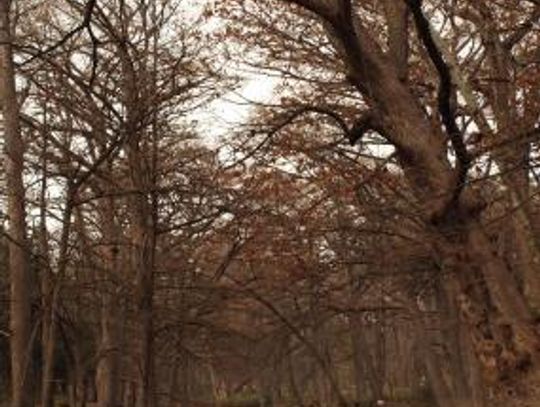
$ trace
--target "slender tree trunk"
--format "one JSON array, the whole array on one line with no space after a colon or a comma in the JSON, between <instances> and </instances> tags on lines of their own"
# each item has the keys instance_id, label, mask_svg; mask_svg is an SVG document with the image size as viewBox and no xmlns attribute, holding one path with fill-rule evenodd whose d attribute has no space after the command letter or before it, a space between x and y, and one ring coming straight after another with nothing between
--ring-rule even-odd
<instances>
[{"instance_id":1,"label":"slender tree trunk","mask_svg":"<svg viewBox=\"0 0 540 407\"><path fill-rule=\"evenodd\" d=\"M118 395L120 387L119 377L120 353L120 345L118 327L120 315L119 308L120 304L115 298L115 286L113 282L114 275L118 268L118 235L115 220L114 198L110 197L100 203L100 212L103 231L103 239L105 244L104 269L107 273L102 289L101 298L101 337L100 352L96 375L96 381L99 407L116 407L120 401Z\"/></svg>"},{"instance_id":2,"label":"slender tree trunk","mask_svg":"<svg viewBox=\"0 0 540 407\"><path fill-rule=\"evenodd\" d=\"M47 121L48 117L47 104L45 103L43 111L44 121L44 128L42 140L43 144L41 159L42 161L42 171L43 177L41 185L40 198L40 228L39 245L41 281L41 294L42 318L41 329L42 333L41 340L43 363L41 377L41 403L43 407L50 407L52 404L52 373L53 367L51 361L54 343L53 311L52 302L53 304L54 282L49 255L49 249L47 223L47 184L48 180L47 161Z\"/></svg>"},{"instance_id":3,"label":"slender tree trunk","mask_svg":"<svg viewBox=\"0 0 540 407\"><path fill-rule=\"evenodd\" d=\"M43 323L44 332L43 353L43 366L41 396L42 398L42 407L51 407L53 404L53 397L54 367L56 352L57 331L58 327L57 316L60 297L61 284L67 268L68 256L69 236L71 228L71 220L73 205L73 196L72 181L68 179L68 184L66 194L66 201L62 221L63 220L58 259L58 267L55 284L53 284L51 279L47 288L47 307L44 311L45 315Z\"/></svg>"},{"instance_id":4,"label":"slender tree trunk","mask_svg":"<svg viewBox=\"0 0 540 407\"><path fill-rule=\"evenodd\" d=\"M133 407L135 404L135 398L134 383L129 380L128 380L124 383L123 387L122 400L122 406L125 407Z\"/></svg>"},{"instance_id":5,"label":"slender tree trunk","mask_svg":"<svg viewBox=\"0 0 540 407\"><path fill-rule=\"evenodd\" d=\"M130 211L131 223L130 227L131 249L131 264L135 274L136 288L136 297L139 321L138 326L139 334L137 340L139 344L137 357L138 363L137 370L140 378L137 397L137 407L148 407L152 405L153 389L153 309L153 275L156 240L154 224L156 216L155 209L151 198L153 175L152 169L146 164L150 161L142 139L143 134L137 127L139 117L140 101L137 95L137 78L129 60L131 56L123 49L121 53L124 79L123 88L123 94L126 107L126 126L125 130L128 135L128 141L126 148L131 186L135 192L130 199Z\"/></svg>"},{"instance_id":6,"label":"slender tree trunk","mask_svg":"<svg viewBox=\"0 0 540 407\"><path fill-rule=\"evenodd\" d=\"M137 304L139 320L139 370L141 379L137 401L137 407L149 407L152 403L153 381L153 364L152 360L153 344L153 313L152 309L153 295L153 276L155 241L155 234L153 224L154 217L147 201L147 197L144 191L149 189L144 179L144 172L140 164L144 159L140 153L139 146L131 145L128 151L133 186L138 192L133 199L132 214L133 223L131 227L131 234L133 249L132 259L137 281Z\"/></svg>"},{"instance_id":7,"label":"slender tree trunk","mask_svg":"<svg viewBox=\"0 0 540 407\"><path fill-rule=\"evenodd\" d=\"M15 76L12 52L10 18L10 0L0 0L0 104L3 110L5 149L4 159L7 182L7 192L9 225L8 229L9 243L10 301L10 326L11 334L10 339L12 390L12 407L23 407L30 406L32 401L30 384L31 318L31 283L28 261L28 250L25 233L25 193L23 179L24 146L19 125L19 111L15 83Z\"/></svg>"},{"instance_id":8,"label":"slender tree trunk","mask_svg":"<svg viewBox=\"0 0 540 407\"><path fill-rule=\"evenodd\" d=\"M168 407L175 407L176 403L176 399L178 383L178 373L179 367L177 361L173 360L172 364L169 369L168 398L168 402L167 400Z\"/></svg>"},{"instance_id":9,"label":"slender tree trunk","mask_svg":"<svg viewBox=\"0 0 540 407\"><path fill-rule=\"evenodd\" d=\"M80 352L77 343L72 346L73 358L70 370L69 381L69 403L70 407L84 407L85 403L86 391L84 377L84 368L82 364Z\"/></svg>"},{"instance_id":10,"label":"slender tree trunk","mask_svg":"<svg viewBox=\"0 0 540 407\"><path fill-rule=\"evenodd\" d=\"M96 375L96 380L98 403L98 407L113 407L118 404L119 374L119 345L116 325L118 321L115 317L118 315L114 307L117 303L114 299L114 294L108 292L102 293L101 316L101 340L98 365ZM104 289L110 289L109 287Z\"/></svg>"},{"instance_id":11,"label":"slender tree trunk","mask_svg":"<svg viewBox=\"0 0 540 407\"><path fill-rule=\"evenodd\" d=\"M368 398L372 398L374 393L371 378L368 373L370 370L367 365L367 353L369 350L362 347L360 341L359 336L362 335L361 317L357 315L350 315L348 319L352 350L352 356L354 376L355 391L357 402L363 401Z\"/></svg>"},{"instance_id":12,"label":"slender tree trunk","mask_svg":"<svg viewBox=\"0 0 540 407\"><path fill-rule=\"evenodd\" d=\"M43 359L42 372L41 395L41 403L42 407L51 407L53 404L53 399L54 361L56 336L55 305L57 298L56 289L53 285L52 280L47 278L43 288L47 290L44 294L48 298L44 299L46 305L42 322L42 347Z\"/></svg>"},{"instance_id":13,"label":"slender tree trunk","mask_svg":"<svg viewBox=\"0 0 540 407\"><path fill-rule=\"evenodd\" d=\"M286 355L287 363L288 376L289 382L289 386L295 405L299 407L304 407L303 397L301 389L299 389L295 375L295 370L294 357L292 348L292 344L290 344L290 349L287 350L287 357Z\"/></svg>"}]
</instances>

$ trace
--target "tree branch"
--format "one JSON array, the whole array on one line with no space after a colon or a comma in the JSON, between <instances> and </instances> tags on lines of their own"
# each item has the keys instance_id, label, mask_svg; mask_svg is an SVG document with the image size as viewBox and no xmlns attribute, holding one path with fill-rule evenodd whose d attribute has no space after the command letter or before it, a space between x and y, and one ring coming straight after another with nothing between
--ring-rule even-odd
<instances>
[{"instance_id":1,"label":"tree branch","mask_svg":"<svg viewBox=\"0 0 540 407\"><path fill-rule=\"evenodd\" d=\"M524 22L520 25L514 33L510 35L503 41L503 45L506 49L510 50L524 38L534 27L538 23L540 19L540 4L534 3L538 5L534 10L531 16Z\"/></svg>"},{"instance_id":2,"label":"tree branch","mask_svg":"<svg viewBox=\"0 0 540 407\"><path fill-rule=\"evenodd\" d=\"M361 116L354 124L348 132L348 138L351 145L355 145L359 141L360 141L367 132L372 130L377 132L382 135L384 135L384 131L376 116L374 112L368 111Z\"/></svg>"},{"instance_id":3,"label":"tree branch","mask_svg":"<svg viewBox=\"0 0 540 407\"><path fill-rule=\"evenodd\" d=\"M456 203L465 185L468 170L470 166L471 159L463 140L463 136L457 124L455 107L452 102L453 85L452 80L451 71L448 65L447 65L441 52L437 46L431 33L430 23L423 13L422 8L422 0L406 0L407 3L412 13L419 37L423 44L439 76L438 109L443 123L446 129L456 156L457 179L451 203Z\"/></svg>"},{"instance_id":4,"label":"tree branch","mask_svg":"<svg viewBox=\"0 0 540 407\"><path fill-rule=\"evenodd\" d=\"M82 22L70 31L63 36L59 41L43 50L38 52L24 61L19 64L19 66L24 66L38 58L40 58L60 47L66 43L70 39L76 35L76 34L85 29L89 30L94 46L96 45L94 38L93 33L90 28L91 21L93 12L96 5L97 0L89 0L85 7L85 9Z\"/></svg>"}]
</instances>

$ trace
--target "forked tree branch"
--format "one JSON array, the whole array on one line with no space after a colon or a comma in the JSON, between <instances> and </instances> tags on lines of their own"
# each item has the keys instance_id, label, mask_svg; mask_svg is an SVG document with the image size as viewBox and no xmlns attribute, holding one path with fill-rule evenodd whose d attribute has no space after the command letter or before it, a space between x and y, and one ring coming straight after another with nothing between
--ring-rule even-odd
<instances>
[{"instance_id":1,"label":"forked tree branch","mask_svg":"<svg viewBox=\"0 0 540 407\"><path fill-rule=\"evenodd\" d=\"M414 19L418 35L438 73L439 79L438 104L439 113L447 132L456 156L457 177L455 189L452 198L453 204L457 201L465 185L467 175L471 160L463 139L463 135L457 124L455 107L452 101L453 91L452 77L450 68L445 61L442 53L437 46L431 32L430 22L425 16L422 10L422 0L406 0Z\"/></svg>"},{"instance_id":2,"label":"forked tree branch","mask_svg":"<svg viewBox=\"0 0 540 407\"><path fill-rule=\"evenodd\" d=\"M75 27L67 33L59 40L55 43L45 49L38 52L24 61L19 64L19 66L23 66L28 64L33 61L46 55L65 44L69 40L84 29L87 29L90 34L93 43L95 48L96 42L97 41L90 27L91 23L92 17L93 12L96 6L97 0L89 0L86 4L82 22ZM95 75L95 72L93 71L92 75Z\"/></svg>"}]
</instances>

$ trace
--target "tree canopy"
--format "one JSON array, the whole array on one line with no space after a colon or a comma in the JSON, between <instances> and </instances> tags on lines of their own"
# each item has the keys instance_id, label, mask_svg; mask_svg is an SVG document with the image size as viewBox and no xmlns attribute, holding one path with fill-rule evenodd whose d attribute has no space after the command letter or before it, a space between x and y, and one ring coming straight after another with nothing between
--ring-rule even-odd
<instances>
[{"instance_id":1,"label":"tree canopy","mask_svg":"<svg viewBox=\"0 0 540 407\"><path fill-rule=\"evenodd\" d=\"M96 404L100 407L293 406L345 406L533 407L540 401L540 171L540 3L536 0L228 0L224 1L166 0L0 0L0 133L4 151L1 169L0 314L0 402L16 407Z\"/></svg>"}]
</instances>

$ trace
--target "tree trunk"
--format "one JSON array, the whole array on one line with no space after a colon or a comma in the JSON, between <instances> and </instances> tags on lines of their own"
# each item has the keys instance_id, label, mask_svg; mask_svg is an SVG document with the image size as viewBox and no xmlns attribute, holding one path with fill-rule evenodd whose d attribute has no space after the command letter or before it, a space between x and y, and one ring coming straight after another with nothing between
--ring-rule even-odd
<instances>
[{"instance_id":1,"label":"tree trunk","mask_svg":"<svg viewBox=\"0 0 540 407\"><path fill-rule=\"evenodd\" d=\"M45 103L43 111L44 118L43 145L41 157L43 178L41 183L40 200L40 226L39 245L41 284L41 299L42 315L41 329L42 333L41 340L43 364L42 367L41 398L41 403L43 407L50 407L52 404L52 374L53 370L52 357L54 353L54 333L53 320L54 316L53 311L54 277L51 271L51 264L49 254L49 249L47 223L47 184L48 180L47 161L47 104Z\"/></svg>"},{"instance_id":2,"label":"tree trunk","mask_svg":"<svg viewBox=\"0 0 540 407\"><path fill-rule=\"evenodd\" d=\"M41 401L42 407L51 407L53 404L53 392L54 370L55 347L56 337L55 305L57 298L56 288L51 285L47 288L47 294L43 293L48 297L44 300L47 302L46 306L43 310L44 314L42 322L42 347L43 357L42 374L41 397Z\"/></svg>"},{"instance_id":3,"label":"tree trunk","mask_svg":"<svg viewBox=\"0 0 540 407\"><path fill-rule=\"evenodd\" d=\"M132 182L137 194L133 197L131 235L133 249L132 256L133 266L136 273L137 291L136 295L139 320L139 360L140 382L138 398L138 407L148 407L152 405L153 373L152 361L153 341L153 314L152 310L153 294L153 276L155 241L155 234L153 224L154 216L148 203L145 191L148 191L148 185L144 179L144 172L140 164L144 160L137 145L131 144L128 149L128 153L131 170Z\"/></svg>"},{"instance_id":4,"label":"tree trunk","mask_svg":"<svg viewBox=\"0 0 540 407\"><path fill-rule=\"evenodd\" d=\"M335 38L351 73L350 78L368 99L370 104L381 117L382 132L396 148L406 177L422 205L422 218L436 233L430 235L434 245L443 246L443 259L465 256L467 261L458 259L457 275L460 279L472 265L478 269L489 298L474 298L479 309L486 313L488 320L486 326L496 337L494 341L475 341L475 353L480 360L485 357L484 345L499 347L505 352L495 360L498 380L505 375L513 375L538 358L538 336L534 329L531 311L508 266L498 256L481 223L479 215L482 206L474 191L466 185L458 186L459 168L453 168L448 160L446 144L449 134L441 131L442 126L431 124L416 99L401 81L396 67L387 58L359 20L352 16L350 21L340 14L328 18L331 26L330 34ZM477 326L471 322L467 327L471 337L482 335ZM460 286L460 298L466 287Z\"/></svg>"},{"instance_id":5,"label":"tree trunk","mask_svg":"<svg viewBox=\"0 0 540 407\"><path fill-rule=\"evenodd\" d=\"M178 372L179 368L177 360L173 360L172 364L169 369L169 378L168 376L169 381L167 399L168 397L167 403L168 407L175 407L176 404L177 392L176 390L178 386Z\"/></svg>"},{"instance_id":6,"label":"tree trunk","mask_svg":"<svg viewBox=\"0 0 540 407\"><path fill-rule=\"evenodd\" d=\"M290 391L293 399L296 406L300 407L304 407L303 396L302 391L299 387L297 383L295 372L295 367L293 349L293 344L289 343L289 349L287 349L287 357L286 355L289 384Z\"/></svg>"},{"instance_id":7,"label":"tree trunk","mask_svg":"<svg viewBox=\"0 0 540 407\"><path fill-rule=\"evenodd\" d=\"M29 256L25 230L25 193L22 175L23 175L24 147L19 125L19 111L15 83L15 76L12 52L10 18L10 0L0 0L0 104L3 110L5 149L4 157L7 182L7 213L9 221L8 233L9 237L10 306L10 326L11 334L10 339L12 390L12 407L25 407L30 406L32 402L30 380L31 365L30 361L31 349L31 283L28 261Z\"/></svg>"},{"instance_id":8,"label":"tree trunk","mask_svg":"<svg viewBox=\"0 0 540 407\"><path fill-rule=\"evenodd\" d=\"M152 405L153 383L153 310L153 275L156 238L154 225L156 216L154 202L150 202L152 193L153 171L147 164L150 160L145 149L146 145L142 141L142 132L138 127L140 108L137 93L137 78L131 63L129 54L122 48L121 57L124 78L123 87L123 95L126 108L126 125L124 130L128 136L128 141L126 147L128 162L130 182L134 192L130 198L129 206L131 221L130 227L131 253L131 265L135 274L136 288L136 297L139 320L138 326L139 334L137 340L139 344L137 359L138 363L139 381L137 400L137 407L148 407Z\"/></svg>"},{"instance_id":9,"label":"tree trunk","mask_svg":"<svg viewBox=\"0 0 540 407\"><path fill-rule=\"evenodd\" d=\"M125 407L133 407L135 404L135 397L134 384L130 381L129 380L124 382L122 397L123 395L122 406Z\"/></svg>"},{"instance_id":10,"label":"tree trunk","mask_svg":"<svg viewBox=\"0 0 540 407\"><path fill-rule=\"evenodd\" d=\"M114 275L118 270L118 235L115 221L114 198L110 197L100 201L100 214L102 226L102 235L105 246L104 265L106 272L101 294L101 340L98 364L96 371L96 382L99 407L116 407L120 401L118 395L120 384L119 368L120 364L120 344L118 328L120 315L119 302L115 297L115 285L113 281Z\"/></svg>"},{"instance_id":11,"label":"tree trunk","mask_svg":"<svg viewBox=\"0 0 540 407\"><path fill-rule=\"evenodd\" d=\"M525 297L514 275L497 253L479 220L473 217L463 218L452 225L451 230L439 231L446 240L441 247L443 260L446 264L445 273L448 277L443 282L450 303L454 302L467 334L465 338L452 335L453 353L458 346L460 353L474 354L476 361L466 369L467 384L471 386L466 402L471 405L484 405L484 390L491 389L492 397L487 402L494 405L507 389L513 385L506 379L519 376L524 399L537 397L534 383L529 383L536 366L538 355L538 336L535 330L533 318ZM452 378L456 386L460 386L458 378ZM479 370L474 366L477 361Z\"/></svg>"},{"instance_id":12,"label":"tree trunk","mask_svg":"<svg viewBox=\"0 0 540 407\"><path fill-rule=\"evenodd\" d=\"M73 196L72 181L68 179L68 184L66 194L66 202L62 220L62 227L58 259L58 268L55 283L52 283L52 279L48 281L51 285L47 289L47 308L43 310L45 314L43 322L44 335L43 340L43 365L41 397L42 397L42 407L51 407L53 404L53 398L54 366L56 353L57 329L57 311L60 299L60 292L62 281L67 268L68 256L69 236L71 228L71 218L73 206Z\"/></svg>"}]
</instances>

